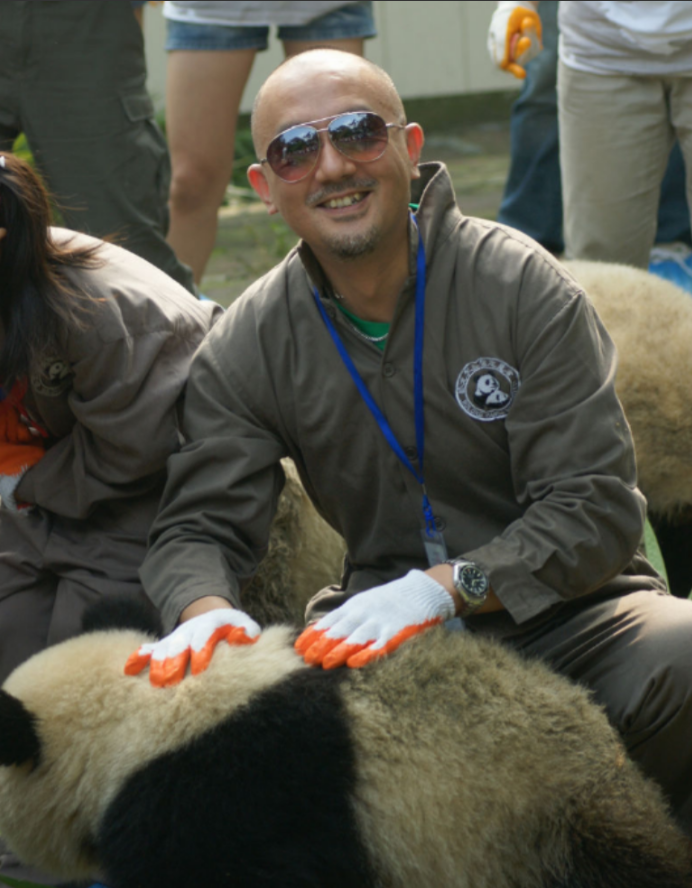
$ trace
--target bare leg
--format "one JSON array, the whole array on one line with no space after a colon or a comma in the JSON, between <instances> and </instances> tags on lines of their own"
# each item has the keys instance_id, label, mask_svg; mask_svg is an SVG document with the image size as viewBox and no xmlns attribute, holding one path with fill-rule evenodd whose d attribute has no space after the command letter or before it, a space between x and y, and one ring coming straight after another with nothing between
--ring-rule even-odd
<instances>
[{"instance_id":1,"label":"bare leg","mask_svg":"<svg viewBox=\"0 0 692 888\"><path fill-rule=\"evenodd\" d=\"M169 53L167 73L167 131L172 162L172 181L170 201L171 218L168 240L179 258L193 269L196 284L200 282L215 242L218 210L232 173L236 124L242 95L254 60L255 49L227 51L173 51Z\"/></svg>"}]
</instances>

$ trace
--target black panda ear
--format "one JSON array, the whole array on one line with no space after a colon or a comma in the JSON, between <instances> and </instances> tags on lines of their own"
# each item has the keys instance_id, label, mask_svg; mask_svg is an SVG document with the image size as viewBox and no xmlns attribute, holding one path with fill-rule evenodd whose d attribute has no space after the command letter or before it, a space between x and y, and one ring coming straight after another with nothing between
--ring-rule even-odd
<instances>
[{"instance_id":1,"label":"black panda ear","mask_svg":"<svg viewBox=\"0 0 692 888\"><path fill-rule=\"evenodd\" d=\"M37 718L25 708L22 702L0 688L0 765L19 765L33 759L36 763L40 757L41 744L36 728Z\"/></svg>"}]
</instances>

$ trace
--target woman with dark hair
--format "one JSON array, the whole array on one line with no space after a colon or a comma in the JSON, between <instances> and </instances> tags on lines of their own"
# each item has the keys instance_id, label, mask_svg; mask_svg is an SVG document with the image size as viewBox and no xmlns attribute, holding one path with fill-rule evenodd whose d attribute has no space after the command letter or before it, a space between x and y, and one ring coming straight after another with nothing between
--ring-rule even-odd
<instances>
[{"instance_id":1,"label":"woman with dark hair","mask_svg":"<svg viewBox=\"0 0 692 888\"><path fill-rule=\"evenodd\" d=\"M41 182L28 165L10 154L0 158L0 683L16 665L40 649L77 632L85 606L99 596L140 591L138 571L164 482L166 460L180 445L178 409L192 355L221 310L211 303L200 303L164 273L124 249L75 232L50 227L50 204Z\"/></svg>"}]
</instances>

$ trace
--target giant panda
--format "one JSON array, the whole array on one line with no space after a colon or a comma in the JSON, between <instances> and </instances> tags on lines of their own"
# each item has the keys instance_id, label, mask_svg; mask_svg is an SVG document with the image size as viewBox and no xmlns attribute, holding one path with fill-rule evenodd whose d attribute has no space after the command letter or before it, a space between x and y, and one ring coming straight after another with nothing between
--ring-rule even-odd
<instances>
[{"instance_id":1,"label":"giant panda","mask_svg":"<svg viewBox=\"0 0 692 888\"><path fill-rule=\"evenodd\" d=\"M132 629L98 629L43 651L16 669L0 692L0 832L20 858L64 879L98 879L113 888L488 888L689 888L692 884L690 844L671 821L658 789L628 759L613 729L583 689L490 640L437 627L404 644L397 652L360 670L309 668L293 650L293 629L268 628L252 646L219 646L207 671L172 688L154 689L145 676L129 677L122 670L128 655L151 635Z\"/></svg>"},{"instance_id":2,"label":"giant panda","mask_svg":"<svg viewBox=\"0 0 692 888\"><path fill-rule=\"evenodd\" d=\"M616 386L635 440L640 487L646 495L652 510L658 514L672 516L679 510L692 504L692 298L690 294L668 281L643 270L618 264L575 260L562 263L585 290L618 349L618 367Z\"/></svg>"},{"instance_id":3,"label":"giant panda","mask_svg":"<svg viewBox=\"0 0 692 888\"><path fill-rule=\"evenodd\" d=\"M286 482L279 498L269 538L267 553L259 565L257 572L241 590L241 607L262 626L280 623L290 623L297 626L304 625L305 609L309 599L323 587L339 580L342 572L345 549L345 541L318 513L302 485L294 462L286 458L280 461Z\"/></svg>"},{"instance_id":4,"label":"giant panda","mask_svg":"<svg viewBox=\"0 0 692 888\"><path fill-rule=\"evenodd\" d=\"M576 260L564 262L565 266L586 291L618 349L619 360L616 388L632 431L636 451L639 485L648 500L651 521L656 531L666 564L671 592L687 598L692 587L692 407L692 296L673 283L641 269L610 263Z\"/></svg>"}]
</instances>

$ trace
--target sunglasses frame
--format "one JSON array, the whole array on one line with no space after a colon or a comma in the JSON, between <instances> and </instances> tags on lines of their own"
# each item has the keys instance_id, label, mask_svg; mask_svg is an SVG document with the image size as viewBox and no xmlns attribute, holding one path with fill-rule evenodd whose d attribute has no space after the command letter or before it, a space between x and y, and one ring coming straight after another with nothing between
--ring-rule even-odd
<instances>
[{"instance_id":1,"label":"sunglasses frame","mask_svg":"<svg viewBox=\"0 0 692 888\"><path fill-rule=\"evenodd\" d=\"M369 163L380 159L384 154L389 144L388 129L406 129L407 124L388 123L376 112L365 110L350 111L294 125L279 133L271 140L267 148L267 156L258 160L259 165L268 164L273 173L282 181L288 184L296 184L309 176L317 165L322 147L322 140L318 135L326 131L331 145L341 154L356 163ZM377 118L383 124L387 138L384 142L382 152L375 157L364 160L360 160L349 155L334 141L330 128L335 121L356 114ZM285 179L272 167L268 156L274 142L293 130L304 127L312 129L317 137L317 149L312 163L304 174L296 179ZM318 127L313 125L329 121L326 126Z\"/></svg>"}]
</instances>

